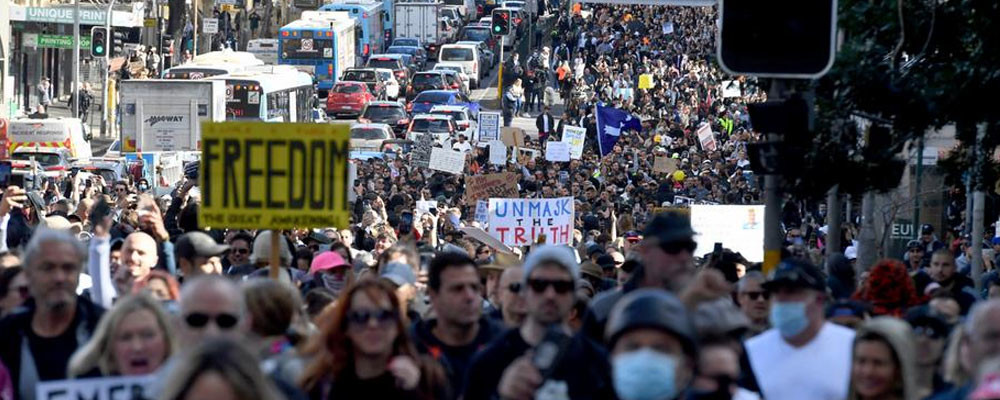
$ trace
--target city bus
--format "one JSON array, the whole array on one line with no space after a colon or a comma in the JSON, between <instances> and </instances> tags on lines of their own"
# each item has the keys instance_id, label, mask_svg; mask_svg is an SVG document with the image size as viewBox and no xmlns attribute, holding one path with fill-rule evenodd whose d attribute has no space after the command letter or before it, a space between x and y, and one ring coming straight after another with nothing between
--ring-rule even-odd
<instances>
[{"instance_id":1,"label":"city bus","mask_svg":"<svg viewBox=\"0 0 1000 400\"><path fill-rule=\"evenodd\" d=\"M263 39L252 39L248 41L247 48L247 52L254 54L259 59L268 65L278 65L278 40L262 38Z\"/></svg>"},{"instance_id":2,"label":"city bus","mask_svg":"<svg viewBox=\"0 0 1000 400\"><path fill-rule=\"evenodd\" d=\"M286 25L279 30L279 40L278 61L279 65L290 65L313 76L321 97L331 88L345 69L356 66L355 37L360 34L360 27L346 12L304 11L301 18Z\"/></svg>"},{"instance_id":3,"label":"city bus","mask_svg":"<svg viewBox=\"0 0 1000 400\"><path fill-rule=\"evenodd\" d=\"M355 50L356 58L362 62L372 54L382 52L385 47L383 26L384 18L383 6L381 2L372 0L339 0L343 2L323 5L319 10L323 11L336 11L347 12L351 18L357 21L361 29L361 34L356 37L356 46Z\"/></svg>"},{"instance_id":4,"label":"city bus","mask_svg":"<svg viewBox=\"0 0 1000 400\"><path fill-rule=\"evenodd\" d=\"M254 120L273 122L311 122L314 90L312 76L289 66L262 66L249 68L245 71L211 77L206 79L225 81L226 93L225 119L230 121L241 120L245 121Z\"/></svg>"},{"instance_id":5,"label":"city bus","mask_svg":"<svg viewBox=\"0 0 1000 400\"><path fill-rule=\"evenodd\" d=\"M166 70L163 74L163 79L200 79L218 75L239 72L251 67L264 65L264 62L251 53L228 50L222 50L201 54L195 57L191 61Z\"/></svg>"}]
</instances>

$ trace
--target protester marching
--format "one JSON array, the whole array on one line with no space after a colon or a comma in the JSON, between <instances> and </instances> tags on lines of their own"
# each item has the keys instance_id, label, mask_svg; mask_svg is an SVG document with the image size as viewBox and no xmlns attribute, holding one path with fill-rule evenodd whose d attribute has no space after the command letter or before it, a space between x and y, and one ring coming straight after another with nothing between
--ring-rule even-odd
<instances>
[{"instance_id":1,"label":"protester marching","mask_svg":"<svg viewBox=\"0 0 1000 400\"><path fill-rule=\"evenodd\" d=\"M439 104L429 114L469 112L460 133L441 141L433 130L414 133L415 116L403 139L388 125L359 120L358 125L209 120L200 126L197 150L189 159L144 158L141 150L118 175L74 166L8 182L0 201L0 400L111 399L554 399L689 400L1000 399L1000 279L988 255L981 283L972 279L973 252L1000 256L1000 240L973 244L961 215L949 216L947 226L924 225L902 254L859 266L859 220L846 217L840 248L830 247L825 205L790 201L781 212L781 261L765 269L763 177L752 171L748 147L765 139L751 124L747 105L768 100L755 78L726 74L714 60L718 8L608 4L564 7L538 2L548 24L527 56L503 60L498 110ZM138 79L158 74L160 57L151 49L133 56ZM355 129L383 129L388 137L373 152L359 147ZM441 123L449 133L460 127L450 116ZM94 97L88 92L77 99L85 111Z\"/></svg>"}]
</instances>

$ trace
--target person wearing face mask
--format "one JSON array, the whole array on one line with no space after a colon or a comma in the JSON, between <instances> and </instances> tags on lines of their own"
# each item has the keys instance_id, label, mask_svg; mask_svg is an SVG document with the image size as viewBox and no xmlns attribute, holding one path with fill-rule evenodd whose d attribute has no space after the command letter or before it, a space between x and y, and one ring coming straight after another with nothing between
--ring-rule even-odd
<instances>
[{"instance_id":1,"label":"person wearing face mask","mask_svg":"<svg viewBox=\"0 0 1000 400\"><path fill-rule=\"evenodd\" d=\"M826 321L824 315L826 297L823 276L817 267L803 260L792 259L780 262L771 279L762 286L771 294L773 302L770 312L771 329L746 341L745 346L751 370L746 377L747 381L755 380L756 385L746 381L743 386L750 388L758 387L763 397L772 400L796 399L837 400L846 398L851 368L851 351L855 335L853 331Z\"/></svg>"},{"instance_id":2,"label":"person wearing face mask","mask_svg":"<svg viewBox=\"0 0 1000 400\"><path fill-rule=\"evenodd\" d=\"M349 265L338 252L330 251L325 251L316 256L313 260L310 266L309 275L313 278L309 287L323 287L332 291L335 296L339 297L340 293L351 283L353 276L352 270Z\"/></svg>"}]
</instances>

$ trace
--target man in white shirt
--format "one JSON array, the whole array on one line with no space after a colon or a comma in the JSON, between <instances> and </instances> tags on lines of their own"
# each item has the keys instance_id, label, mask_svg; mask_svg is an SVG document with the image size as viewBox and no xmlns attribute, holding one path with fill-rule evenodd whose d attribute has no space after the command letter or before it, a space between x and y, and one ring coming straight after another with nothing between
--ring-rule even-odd
<instances>
[{"instance_id":1,"label":"man in white shirt","mask_svg":"<svg viewBox=\"0 0 1000 400\"><path fill-rule=\"evenodd\" d=\"M824 312L826 299L823 275L817 267L803 260L787 260L780 263L772 278L762 286L770 293L773 303L770 312L771 329L746 341L745 345L752 372L764 398L771 400L800 399L825 400L840 400L846 398L849 382L854 331L825 321Z\"/></svg>"},{"instance_id":2,"label":"man in white shirt","mask_svg":"<svg viewBox=\"0 0 1000 400\"><path fill-rule=\"evenodd\" d=\"M456 151L461 151L459 152L467 153L471 151L473 146L468 142L466 137L464 133L459 133L457 141L452 145L452 149Z\"/></svg>"}]
</instances>

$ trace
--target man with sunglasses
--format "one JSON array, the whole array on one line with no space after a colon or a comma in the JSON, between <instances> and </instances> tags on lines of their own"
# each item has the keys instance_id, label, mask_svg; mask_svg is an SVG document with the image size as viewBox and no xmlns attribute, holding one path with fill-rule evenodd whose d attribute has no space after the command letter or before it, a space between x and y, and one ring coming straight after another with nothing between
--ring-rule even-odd
<instances>
[{"instance_id":1,"label":"man with sunglasses","mask_svg":"<svg viewBox=\"0 0 1000 400\"><path fill-rule=\"evenodd\" d=\"M746 337L747 338L754 336L763 332L770 328L769 315L771 305L770 298L770 293L763 289L762 284L767 280L762 273L758 271L749 271L737 284L737 298L740 309L749 320L750 324Z\"/></svg>"},{"instance_id":2,"label":"man with sunglasses","mask_svg":"<svg viewBox=\"0 0 1000 400\"><path fill-rule=\"evenodd\" d=\"M570 247L543 245L532 249L525 260L522 294L527 310L527 316L519 328L506 331L475 357L470 367L463 398L467 400L476 400L496 398L513 399L536 398L587 399L605 399L614 398L607 355L600 345L580 335L574 335L567 322L574 304L576 283L580 276L580 268Z\"/></svg>"},{"instance_id":3,"label":"man with sunglasses","mask_svg":"<svg viewBox=\"0 0 1000 400\"><path fill-rule=\"evenodd\" d=\"M523 282L523 268L516 266L512 266L505 269L501 274L498 286L498 302L503 321L506 326L512 328L517 328L522 324L526 316L526 307L524 299L521 295L524 286Z\"/></svg>"}]
</instances>

